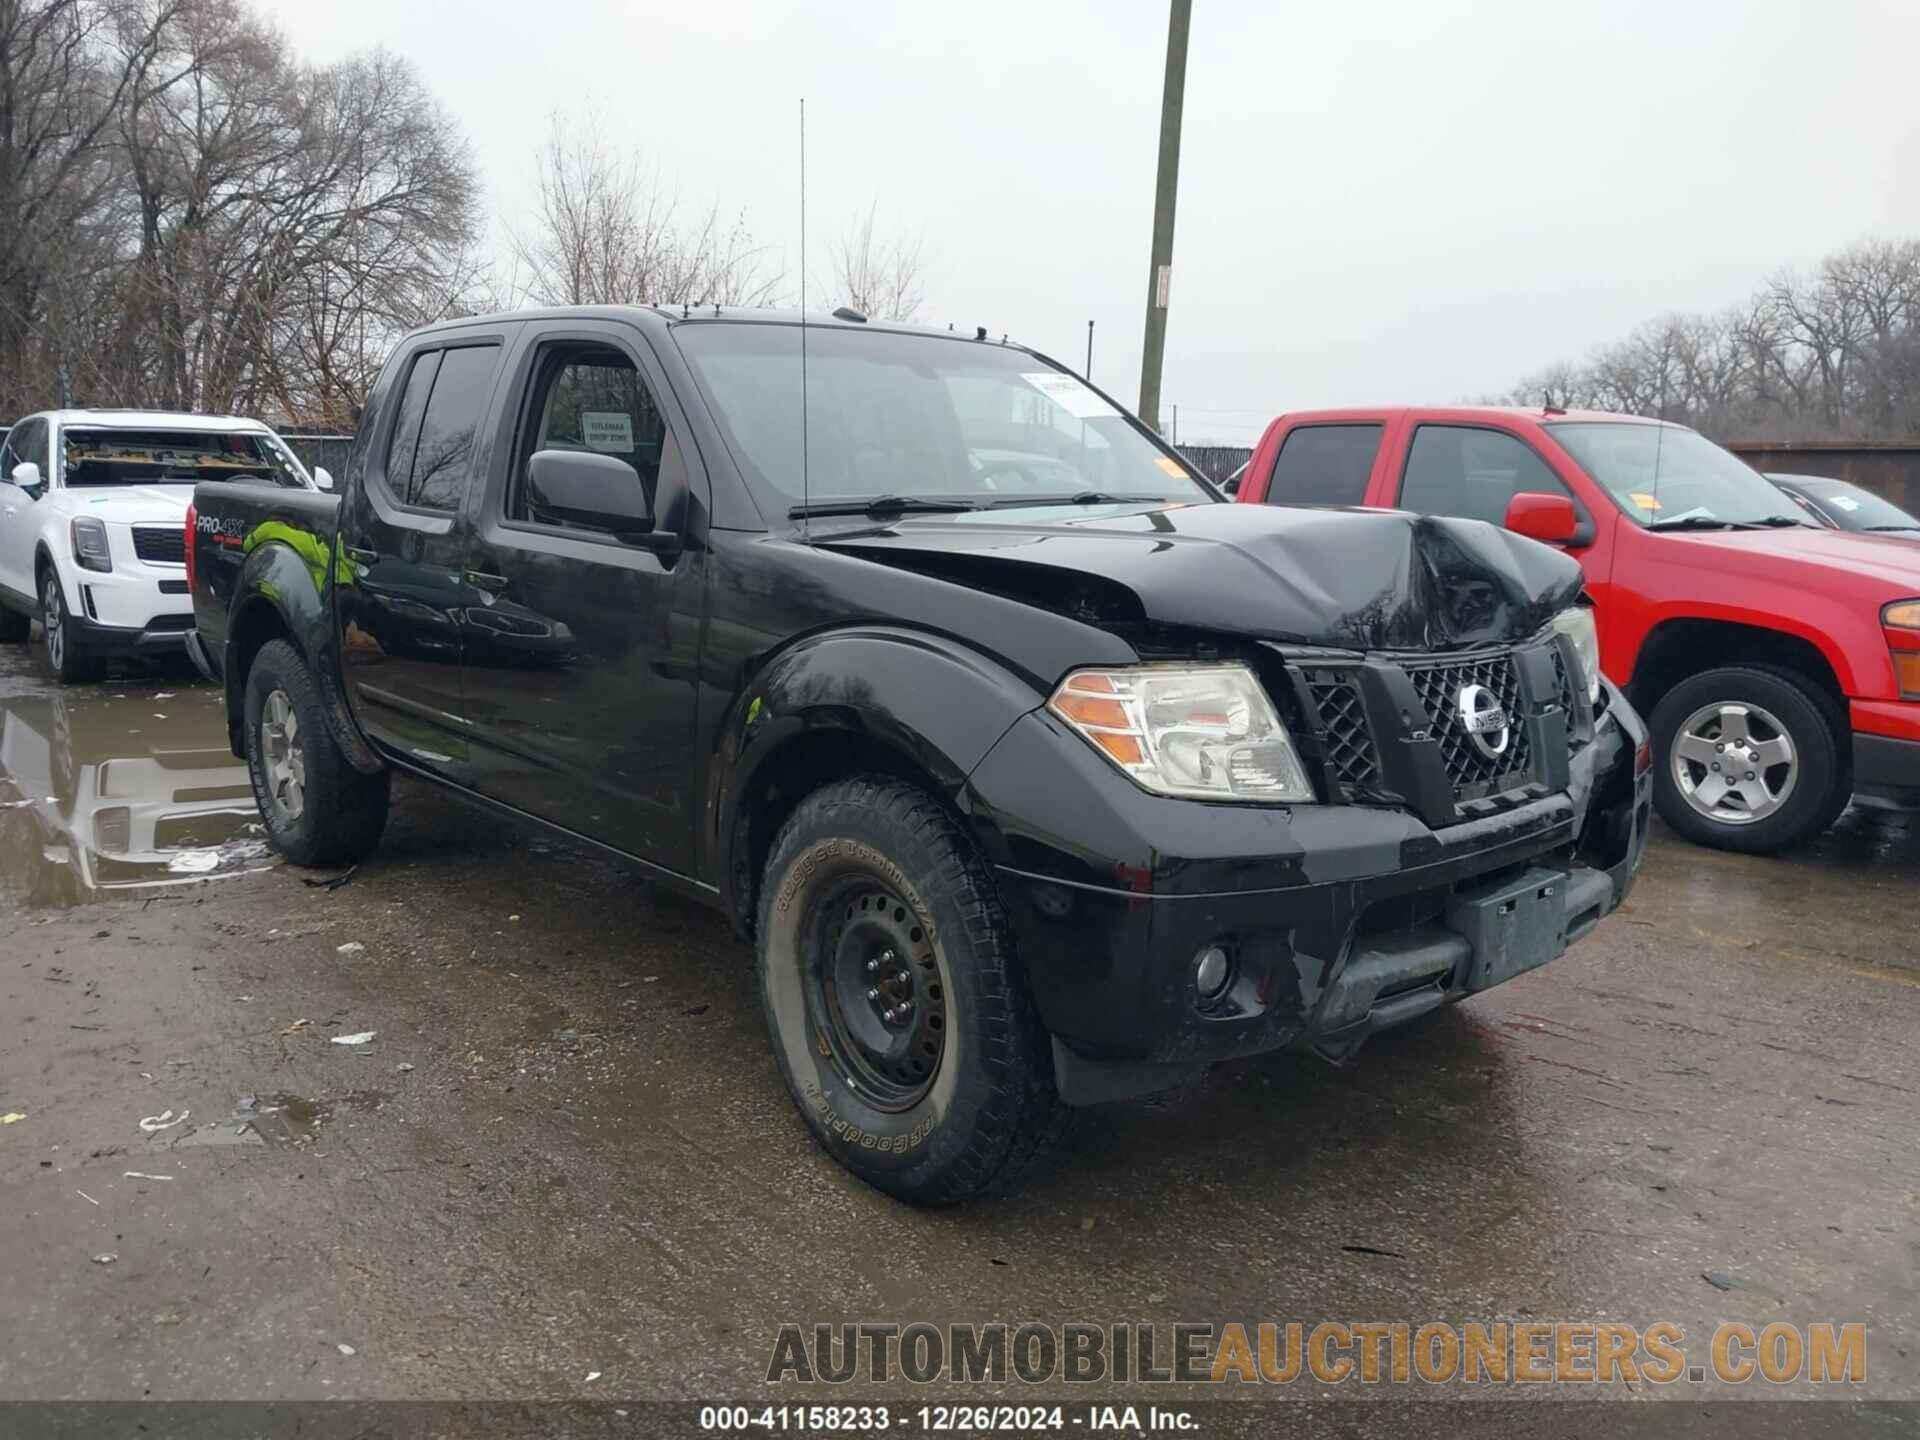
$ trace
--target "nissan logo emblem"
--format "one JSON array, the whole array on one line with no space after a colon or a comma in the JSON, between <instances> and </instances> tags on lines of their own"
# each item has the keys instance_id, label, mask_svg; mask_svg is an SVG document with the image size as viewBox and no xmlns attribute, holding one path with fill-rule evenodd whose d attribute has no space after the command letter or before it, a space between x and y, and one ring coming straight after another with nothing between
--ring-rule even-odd
<instances>
[{"instance_id":1,"label":"nissan logo emblem","mask_svg":"<svg viewBox=\"0 0 1920 1440\"><path fill-rule=\"evenodd\" d=\"M1469 739L1478 752L1488 759L1497 759L1507 752L1511 736L1509 718L1495 694L1482 684L1467 684L1460 689L1456 704L1458 718Z\"/></svg>"}]
</instances>

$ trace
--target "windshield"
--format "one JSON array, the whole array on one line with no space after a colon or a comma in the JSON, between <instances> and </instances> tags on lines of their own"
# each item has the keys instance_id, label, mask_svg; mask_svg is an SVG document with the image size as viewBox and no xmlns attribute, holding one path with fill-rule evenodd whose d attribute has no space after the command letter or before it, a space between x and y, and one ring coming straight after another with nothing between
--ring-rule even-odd
<instances>
[{"instance_id":1,"label":"windshield","mask_svg":"<svg viewBox=\"0 0 1920 1440\"><path fill-rule=\"evenodd\" d=\"M1654 529L1690 522L1741 525L1779 523L1808 524L1791 502L1762 475L1694 431L1679 426L1615 422L1551 423L1547 428L1593 478L1606 488L1631 520Z\"/></svg>"},{"instance_id":2,"label":"windshield","mask_svg":"<svg viewBox=\"0 0 1920 1440\"><path fill-rule=\"evenodd\" d=\"M675 327L675 335L712 407L736 462L759 492L783 511L805 498L812 506L885 497L908 504L953 501L956 508L1101 499L1200 502L1214 498L1186 469L1081 380L1011 347L928 336L810 326L806 333L806 449L809 471L803 484L800 328L785 324L709 322Z\"/></svg>"},{"instance_id":3,"label":"windshield","mask_svg":"<svg viewBox=\"0 0 1920 1440\"><path fill-rule=\"evenodd\" d=\"M1807 495L1839 528L1856 531L1920 531L1920 520L1882 497L1849 482L1807 477L1790 477L1793 486Z\"/></svg>"},{"instance_id":4,"label":"windshield","mask_svg":"<svg viewBox=\"0 0 1920 1440\"><path fill-rule=\"evenodd\" d=\"M238 479L270 482L305 489L307 481L297 462L275 436L253 432L216 432L78 427L62 430L62 473L67 487L142 484L191 484L201 480Z\"/></svg>"}]
</instances>

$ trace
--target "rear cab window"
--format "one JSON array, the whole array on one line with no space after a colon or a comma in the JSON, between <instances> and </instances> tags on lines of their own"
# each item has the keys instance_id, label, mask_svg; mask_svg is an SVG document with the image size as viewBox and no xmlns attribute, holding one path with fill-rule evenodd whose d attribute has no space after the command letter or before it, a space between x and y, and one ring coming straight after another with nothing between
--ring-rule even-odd
<instances>
[{"instance_id":1,"label":"rear cab window","mask_svg":"<svg viewBox=\"0 0 1920 1440\"><path fill-rule=\"evenodd\" d=\"M1284 440L1266 492L1265 503L1281 505L1364 505L1369 481L1385 428L1380 422L1301 425L1290 431Z\"/></svg>"},{"instance_id":2,"label":"rear cab window","mask_svg":"<svg viewBox=\"0 0 1920 1440\"><path fill-rule=\"evenodd\" d=\"M387 452L384 481L394 499L412 508L444 512L457 511L470 473L474 441L492 388L501 348L496 343L423 351L412 360Z\"/></svg>"}]
</instances>

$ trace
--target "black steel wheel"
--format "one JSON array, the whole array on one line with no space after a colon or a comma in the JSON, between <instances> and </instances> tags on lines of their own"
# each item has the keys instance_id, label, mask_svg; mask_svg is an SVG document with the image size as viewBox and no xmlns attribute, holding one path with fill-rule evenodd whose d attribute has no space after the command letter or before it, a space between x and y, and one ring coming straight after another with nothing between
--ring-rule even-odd
<instances>
[{"instance_id":1,"label":"black steel wheel","mask_svg":"<svg viewBox=\"0 0 1920 1440\"><path fill-rule=\"evenodd\" d=\"M781 1074L814 1135L848 1169L882 1190L921 1205L950 1204L1005 1186L1064 1132L1069 1115L1055 1091L1050 1042L1031 1002L991 871L954 817L931 795L896 778L871 776L826 785L801 801L775 839L760 884L756 940L763 1002Z\"/></svg>"},{"instance_id":2,"label":"black steel wheel","mask_svg":"<svg viewBox=\"0 0 1920 1440\"><path fill-rule=\"evenodd\" d=\"M920 1102L931 1088L944 1053L948 1008L927 920L890 887L863 876L849 874L814 898L805 924L808 947L817 960L808 989L810 1019L827 1041L843 1076L878 1108L899 1113Z\"/></svg>"}]
</instances>

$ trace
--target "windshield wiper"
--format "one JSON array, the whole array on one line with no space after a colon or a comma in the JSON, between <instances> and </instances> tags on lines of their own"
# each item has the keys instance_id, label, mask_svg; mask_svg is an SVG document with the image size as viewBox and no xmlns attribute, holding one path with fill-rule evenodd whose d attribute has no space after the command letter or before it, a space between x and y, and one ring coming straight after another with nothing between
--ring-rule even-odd
<instances>
[{"instance_id":1,"label":"windshield wiper","mask_svg":"<svg viewBox=\"0 0 1920 1440\"><path fill-rule=\"evenodd\" d=\"M1781 515L1773 515L1750 522L1754 526L1766 528L1807 528L1810 523L1796 517Z\"/></svg>"},{"instance_id":2,"label":"windshield wiper","mask_svg":"<svg viewBox=\"0 0 1920 1440\"><path fill-rule=\"evenodd\" d=\"M1068 495L1011 496L993 500L991 508L1015 508L1027 506L1061 505L1070 504L1076 505L1150 503L1164 503L1165 497L1156 495L1123 495L1091 490L1087 490Z\"/></svg>"},{"instance_id":3,"label":"windshield wiper","mask_svg":"<svg viewBox=\"0 0 1920 1440\"><path fill-rule=\"evenodd\" d=\"M875 516L909 513L946 513L968 511L978 508L974 502L894 495L824 501L792 506L788 513L790 520L817 516L858 515Z\"/></svg>"},{"instance_id":4,"label":"windshield wiper","mask_svg":"<svg viewBox=\"0 0 1920 1440\"><path fill-rule=\"evenodd\" d=\"M1873 525L1862 528L1866 531L1877 533L1890 532L1911 533L1920 531L1920 525Z\"/></svg>"},{"instance_id":5,"label":"windshield wiper","mask_svg":"<svg viewBox=\"0 0 1920 1440\"><path fill-rule=\"evenodd\" d=\"M1727 529L1740 528L1733 522L1702 515L1688 515L1668 520L1651 522L1647 527L1650 531L1673 531L1686 530Z\"/></svg>"}]
</instances>

